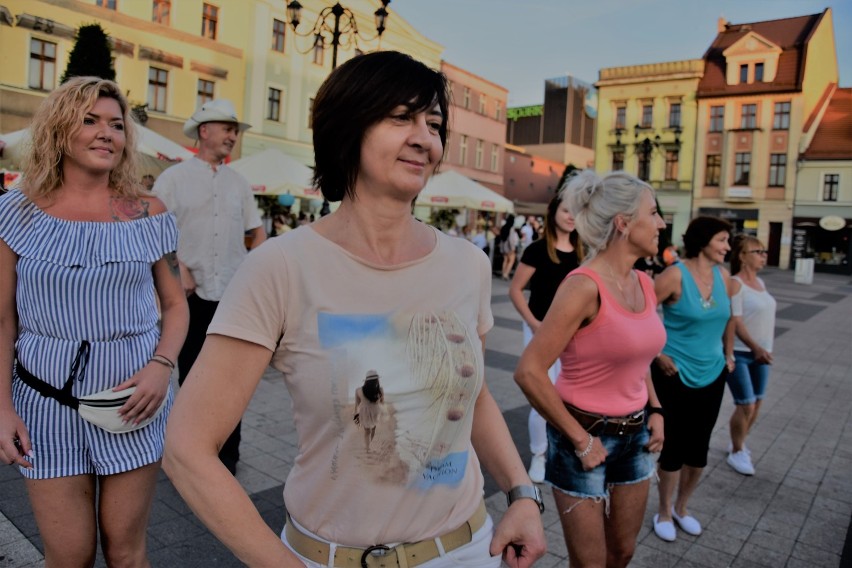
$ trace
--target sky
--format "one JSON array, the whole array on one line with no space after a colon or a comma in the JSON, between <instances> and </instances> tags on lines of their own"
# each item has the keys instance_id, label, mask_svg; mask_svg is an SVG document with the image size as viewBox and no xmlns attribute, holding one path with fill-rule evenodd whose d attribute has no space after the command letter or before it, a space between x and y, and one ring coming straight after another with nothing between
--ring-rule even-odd
<instances>
[{"instance_id":1,"label":"sky","mask_svg":"<svg viewBox=\"0 0 852 568\"><path fill-rule=\"evenodd\" d=\"M799 16L822 12L827 6L832 9L841 87L852 87L852 0L700 0L392 0L388 8L391 15L386 25L391 28L395 14L401 16L426 37L444 46L443 59L509 90L508 106L543 104L545 79L570 75L591 83L596 82L600 68L701 58L716 36L719 16L735 24Z\"/></svg>"}]
</instances>

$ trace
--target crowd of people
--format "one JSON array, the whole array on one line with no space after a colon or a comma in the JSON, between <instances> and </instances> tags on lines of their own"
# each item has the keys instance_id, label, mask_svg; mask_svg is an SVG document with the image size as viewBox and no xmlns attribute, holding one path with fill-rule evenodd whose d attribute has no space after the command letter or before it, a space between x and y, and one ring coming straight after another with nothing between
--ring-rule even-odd
<instances>
[{"instance_id":1,"label":"crowd of people","mask_svg":"<svg viewBox=\"0 0 852 568\"><path fill-rule=\"evenodd\" d=\"M665 227L652 186L625 172L577 172L548 204L545 219L513 217L462 225L458 239L414 218L411 204L441 163L448 135L449 95L447 77L404 54L387 50L357 57L336 68L320 87L312 108L315 186L338 207L317 217L276 219L273 238L268 240L247 181L224 163L247 125L227 99L208 100L184 124L184 133L199 146L197 155L154 178L136 172L136 133L127 100L116 83L92 77L72 78L50 94L33 118L33 146L20 186L0 196L0 458L22 473L49 565L92 566L99 534L107 565L148 567L145 533L161 465L198 518L246 565L308 566L530 567L545 551L540 483L550 485L572 566L626 566L633 556L654 475L658 477L659 503L652 529L664 542L703 531L688 505L707 463L710 437L728 383L736 408L730 419L729 466L742 475L756 474L746 442L766 391L772 357L775 302L758 274L767 262L765 245L714 217L696 217L683 235L683 258L662 237ZM285 483L286 524L279 535L269 528L237 479L241 419L264 372L270 366L280 371L292 399L299 453ZM529 428L531 463L524 465L485 378L484 345L494 319L491 310L492 259L498 255L498 273L509 283L509 297L522 319L524 349L513 377L531 405ZM508 496L503 517L493 520L485 508L483 467ZM456 286L443 285L447 273L454 273Z\"/></svg>"}]
</instances>

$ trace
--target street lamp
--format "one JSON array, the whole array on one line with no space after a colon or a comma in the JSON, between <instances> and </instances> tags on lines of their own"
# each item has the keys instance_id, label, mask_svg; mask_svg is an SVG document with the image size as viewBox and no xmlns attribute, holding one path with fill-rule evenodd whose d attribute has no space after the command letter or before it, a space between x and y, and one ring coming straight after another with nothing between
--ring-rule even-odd
<instances>
[{"instance_id":1,"label":"street lamp","mask_svg":"<svg viewBox=\"0 0 852 568\"><path fill-rule=\"evenodd\" d=\"M356 41L360 37L366 41L371 41L382 36L389 13L386 9L391 0L381 0L383 6L374 11L377 34L374 38L365 38L359 33L354 13L337 2L334 6L324 8L320 13L318 18L312 29L303 35L296 30L301 20L302 5L297 0L293 0L287 4L287 14L294 33L302 37L315 36L313 47L325 45L325 34L331 34L332 56L332 69L336 69L338 48L341 44L341 36L347 36L349 42ZM332 28L327 22L332 15L335 20Z\"/></svg>"},{"instance_id":2,"label":"street lamp","mask_svg":"<svg viewBox=\"0 0 852 568\"><path fill-rule=\"evenodd\" d=\"M660 148L662 144L673 148L678 153L681 145L680 136L683 130L678 126L674 128L674 141L670 143L662 143L662 138L658 133L652 140L648 134L642 140L638 140L640 135L640 130L644 130L638 123L634 128L636 143L636 151L640 158L639 160L638 177L644 181L649 181L650 177L650 164L651 156L654 150Z\"/></svg>"}]
</instances>

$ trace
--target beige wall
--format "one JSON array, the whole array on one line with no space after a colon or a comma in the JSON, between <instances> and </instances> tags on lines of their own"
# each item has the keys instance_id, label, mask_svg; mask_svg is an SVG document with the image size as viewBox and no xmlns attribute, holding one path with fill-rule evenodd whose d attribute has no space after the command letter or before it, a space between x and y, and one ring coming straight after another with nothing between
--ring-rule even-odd
<instances>
[{"instance_id":1,"label":"beige wall","mask_svg":"<svg viewBox=\"0 0 852 568\"><path fill-rule=\"evenodd\" d=\"M827 85L831 83L837 83L839 79L833 23L832 10L828 8L822 18L819 25L813 33L807 46L805 70L802 88L804 97L803 106L803 111L806 118L812 113L820 100Z\"/></svg>"}]
</instances>

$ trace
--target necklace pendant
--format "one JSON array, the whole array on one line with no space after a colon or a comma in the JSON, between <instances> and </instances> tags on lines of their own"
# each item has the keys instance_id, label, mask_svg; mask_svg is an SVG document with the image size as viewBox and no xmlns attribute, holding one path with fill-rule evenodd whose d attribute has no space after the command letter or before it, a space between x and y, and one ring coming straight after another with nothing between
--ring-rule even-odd
<instances>
[{"instance_id":1,"label":"necklace pendant","mask_svg":"<svg viewBox=\"0 0 852 568\"><path fill-rule=\"evenodd\" d=\"M709 300L702 297L700 299L701 307L705 310L709 310L715 307L716 305L715 299L711 296Z\"/></svg>"}]
</instances>

